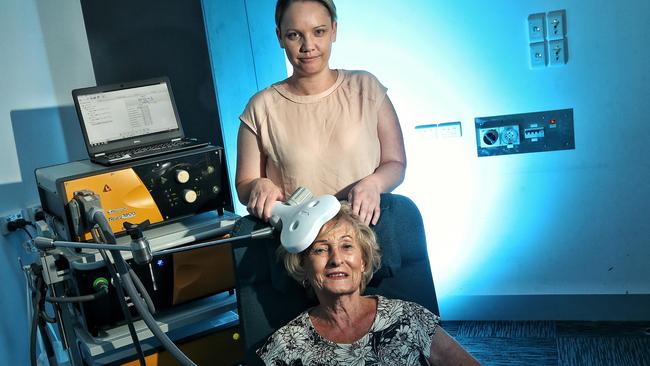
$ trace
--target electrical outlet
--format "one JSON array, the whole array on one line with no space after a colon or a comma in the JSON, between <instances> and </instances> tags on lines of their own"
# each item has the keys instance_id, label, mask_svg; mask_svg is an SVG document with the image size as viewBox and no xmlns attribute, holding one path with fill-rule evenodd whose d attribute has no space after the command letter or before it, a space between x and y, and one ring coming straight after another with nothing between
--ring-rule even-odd
<instances>
[{"instance_id":1,"label":"electrical outlet","mask_svg":"<svg viewBox=\"0 0 650 366\"><path fill-rule=\"evenodd\" d=\"M532 14L528 16L528 22L529 42L532 43L543 42L545 39L545 13L535 13L537 14Z\"/></svg>"},{"instance_id":2,"label":"electrical outlet","mask_svg":"<svg viewBox=\"0 0 650 366\"><path fill-rule=\"evenodd\" d=\"M12 233L8 231L7 226L8 223L19 219L23 219L24 217L22 210L17 210L17 211L9 213L6 214L0 217L0 233L3 235L7 235Z\"/></svg>"},{"instance_id":3,"label":"electrical outlet","mask_svg":"<svg viewBox=\"0 0 650 366\"><path fill-rule=\"evenodd\" d=\"M501 135L501 140L503 144L507 146L511 145L520 144L519 127L520 126L514 125L512 126L507 126L502 128Z\"/></svg>"},{"instance_id":4,"label":"electrical outlet","mask_svg":"<svg viewBox=\"0 0 650 366\"><path fill-rule=\"evenodd\" d=\"M495 148L504 146L511 147L520 143L519 129L519 125L509 125L507 126L502 126L479 129L479 140L481 148Z\"/></svg>"},{"instance_id":5,"label":"electrical outlet","mask_svg":"<svg viewBox=\"0 0 650 366\"><path fill-rule=\"evenodd\" d=\"M531 67L534 68L545 67L547 63L547 57L546 42L540 42L538 43L534 43L530 44L530 49Z\"/></svg>"},{"instance_id":6,"label":"electrical outlet","mask_svg":"<svg viewBox=\"0 0 650 366\"><path fill-rule=\"evenodd\" d=\"M549 65L553 66L557 66L566 64L568 58L567 43L567 39L561 39L559 40L549 41Z\"/></svg>"},{"instance_id":7,"label":"electrical outlet","mask_svg":"<svg viewBox=\"0 0 650 366\"><path fill-rule=\"evenodd\" d=\"M564 38L566 34L566 14L565 10L556 10L548 13L546 18L547 22L547 34L548 40L555 40Z\"/></svg>"}]
</instances>

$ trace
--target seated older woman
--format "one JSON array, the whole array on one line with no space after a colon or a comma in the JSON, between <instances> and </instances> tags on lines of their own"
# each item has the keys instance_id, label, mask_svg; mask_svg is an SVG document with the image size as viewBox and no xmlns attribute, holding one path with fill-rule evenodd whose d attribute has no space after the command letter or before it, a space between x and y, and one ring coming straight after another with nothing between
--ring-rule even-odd
<instances>
[{"instance_id":1,"label":"seated older woman","mask_svg":"<svg viewBox=\"0 0 650 366\"><path fill-rule=\"evenodd\" d=\"M380 265L380 255L374 232L354 216L348 203L343 203L340 212L323 226L315 240L307 250L297 254L290 254L280 247L279 253L289 274L317 297L319 304L303 313L275 332L257 352L267 365L361 365L365 364L382 365L478 365L477 361L440 327L438 317L418 304L376 296L362 296L364 289Z\"/></svg>"}]
</instances>

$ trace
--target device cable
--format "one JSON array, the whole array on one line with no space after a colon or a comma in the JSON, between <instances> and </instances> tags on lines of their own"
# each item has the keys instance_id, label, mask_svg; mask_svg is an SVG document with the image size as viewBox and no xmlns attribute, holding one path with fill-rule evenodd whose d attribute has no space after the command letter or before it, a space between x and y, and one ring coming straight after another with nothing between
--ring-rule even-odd
<instances>
[{"instance_id":1,"label":"device cable","mask_svg":"<svg viewBox=\"0 0 650 366\"><path fill-rule=\"evenodd\" d=\"M20 227L20 229L24 231L28 236L32 241L33 239L33 235L24 227Z\"/></svg>"},{"instance_id":2,"label":"device cable","mask_svg":"<svg viewBox=\"0 0 650 366\"><path fill-rule=\"evenodd\" d=\"M160 328L158 324L146 307L142 301L135 300L133 303L143 319L150 329L169 353L170 352L177 361L183 365L190 366L196 366L196 364L183 353ZM125 286L128 293L137 293L137 291L129 274L123 277L123 283Z\"/></svg>"},{"instance_id":3,"label":"device cable","mask_svg":"<svg viewBox=\"0 0 650 366\"><path fill-rule=\"evenodd\" d=\"M54 352L53 343L50 335L47 329L47 324L39 314L38 319L38 325L42 340L42 342L48 358L48 361L53 362L52 358L55 354ZM42 294L40 306L39 307L41 311L45 309L45 298ZM44 283L42 293L43 295L46 291L46 287ZM55 364L51 366L56 366Z\"/></svg>"},{"instance_id":4,"label":"device cable","mask_svg":"<svg viewBox=\"0 0 650 366\"><path fill-rule=\"evenodd\" d=\"M41 275L37 273L36 286L36 290L32 298L33 303L32 316L32 320L30 330L30 361L32 366L36 366L37 362L36 353L37 353L36 346L38 335L38 330L40 330L43 341L42 343L45 351L49 359L54 354L54 350L50 341L50 337L45 330L45 324L39 316L41 309L44 309L44 304L45 300L43 296L46 290L46 285Z\"/></svg>"},{"instance_id":5,"label":"device cable","mask_svg":"<svg viewBox=\"0 0 650 366\"><path fill-rule=\"evenodd\" d=\"M43 279L39 276L36 280L36 290L32 298L33 303L32 316L32 320L30 330L30 360L31 366L37 366L36 353L36 346L38 323L38 318L39 306L41 295L41 288L43 283Z\"/></svg>"},{"instance_id":6,"label":"device cable","mask_svg":"<svg viewBox=\"0 0 650 366\"><path fill-rule=\"evenodd\" d=\"M56 318L52 317L51 317L46 313L45 309L41 309L41 311L39 314L39 315L45 322L50 323L57 323L57 322Z\"/></svg>"},{"instance_id":7,"label":"device cable","mask_svg":"<svg viewBox=\"0 0 650 366\"><path fill-rule=\"evenodd\" d=\"M27 267L23 267L22 262L20 256L18 259L24 274L27 286L26 290L28 294L32 294L36 292L32 278L27 269ZM45 308L41 309L39 314L46 322L51 323L56 323L56 317L50 317L47 313ZM31 264L28 270L33 273L37 266L36 264ZM39 270L36 272L40 273L43 271Z\"/></svg>"},{"instance_id":8,"label":"device cable","mask_svg":"<svg viewBox=\"0 0 650 366\"><path fill-rule=\"evenodd\" d=\"M129 273L138 291L142 297L146 304L151 314L155 314L156 310L153 302L151 298L146 289L139 278L135 273L129 265Z\"/></svg>"},{"instance_id":9,"label":"device cable","mask_svg":"<svg viewBox=\"0 0 650 366\"><path fill-rule=\"evenodd\" d=\"M138 312L151 331L158 339L169 353L183 365L192 366L197 366L194 362L178 348L160 328L158 324L144 304L137 291L128 271L126 262L118 250L112 250L111 252L122 281L126 291L129 295ZM105 235L107 243L115 244L116 240L110 228L110 226L102 210L98 210L93 213L92 217L93 221L99 226L101 233Z\"/></svg>"},{"instance_id":10,"label":"device cable","mask_svg":"<svg viewBox=\"0 0 650 366\"><path fill-rule=\"evenodd\" d=\"M114 281L114 288L116 289L118 300L127 324L135 349L137 355L141 366L146 366L146 362L144 356L133 322L128 306L125 299L125 295L121 284L121 280L111 262L105 250L98 250L103 259L109 272L109 274ZM91 230L91 234L96 242L102 241L107 242L103 236L101 230L98 235L95 230ZM101 241L99 236L101 236Z\"/></svg>"},{"instance_id":11,"label":"device cable","mask_svg":"<svg viewBox=\"0 0 650 366\"><path fill-rule=\"evenodd\" d=\"M92 294L77 296L68 296L60 297L46 296L45 300L49 302L68 303L77 303L93 301L108 295L108 284L101 285L98 291Z\"/></svg>"}]
</instances>

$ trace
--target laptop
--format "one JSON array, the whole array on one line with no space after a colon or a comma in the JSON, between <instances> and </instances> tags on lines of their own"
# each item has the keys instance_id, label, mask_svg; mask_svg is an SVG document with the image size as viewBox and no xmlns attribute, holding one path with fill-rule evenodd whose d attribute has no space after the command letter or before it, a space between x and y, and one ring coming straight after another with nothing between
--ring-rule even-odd
<instances>
[{"instance_id":1,"label":"laptop","mask_svg":"<svg viewBox=\"0 0 650 366\"><path fill-rule=\"evenodd\" d=\"M120 164L135 160L208 145L208 142L199 142L184 136L168 77L162 77L146 80L77 89L71 91L85 142L91 161L104 165Z\"/></svg>"}]
</instances>

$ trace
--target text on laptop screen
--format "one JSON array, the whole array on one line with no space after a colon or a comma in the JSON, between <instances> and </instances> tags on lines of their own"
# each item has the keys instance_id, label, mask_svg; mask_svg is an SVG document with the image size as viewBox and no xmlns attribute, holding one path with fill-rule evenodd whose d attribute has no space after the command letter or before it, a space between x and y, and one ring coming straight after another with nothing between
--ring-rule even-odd
<instances>
[{"instance_id":1,"label":"text on laptop screen","mask_svg":"<svg viewBox=\"0 0 650 366\"><path fill-rule=\"evenodd\" d=\"M82 114L90 145L94 146L122 139L179 129L170 95L165 83L151 85L78 96L79 108Z\"/></svg>"}]
</instances>

